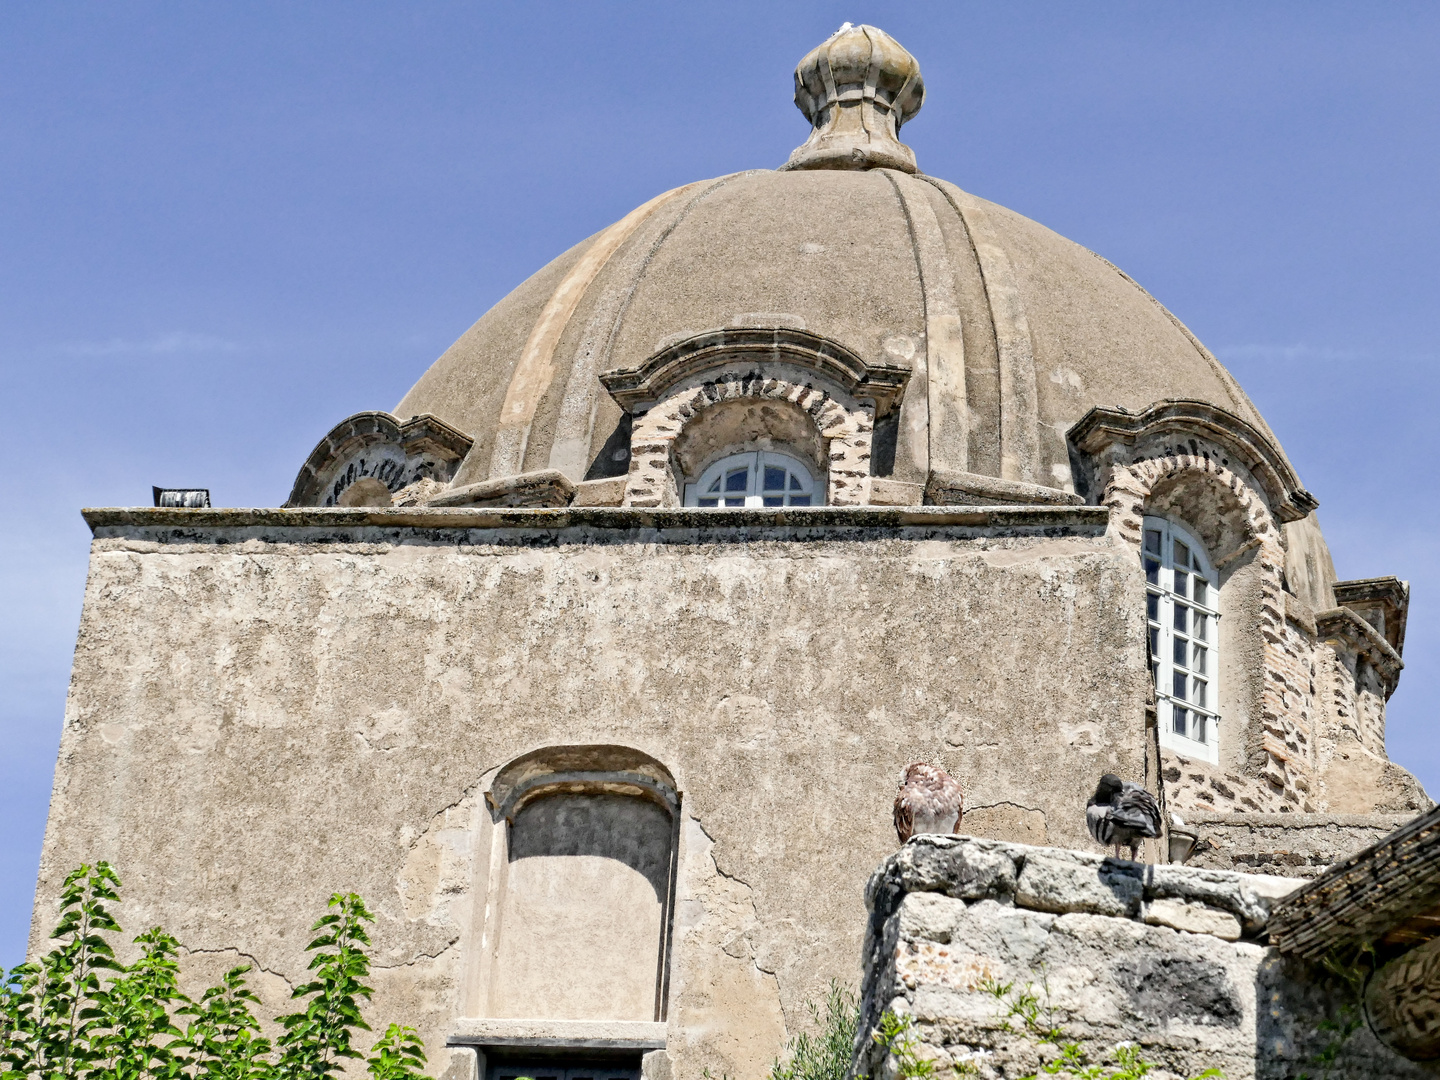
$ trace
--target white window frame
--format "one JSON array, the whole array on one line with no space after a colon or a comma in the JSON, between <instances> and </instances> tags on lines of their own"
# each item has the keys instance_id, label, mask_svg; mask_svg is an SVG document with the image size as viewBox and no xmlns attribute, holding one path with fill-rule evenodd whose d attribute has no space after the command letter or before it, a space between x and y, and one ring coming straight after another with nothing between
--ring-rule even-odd
<instances>
[{"instance_id":1,"label":"white window frame","mask_svg":"<svg viewBox=\"0 0 1440 1080\"><path fill-rule=\"evenodd\" d=\"M791 455L769 451L750 451L731 455L713 463L694 481L685 483L683 504L688 507L712 506L717 507L818 506L824 504L824 485L816 481L808 466ZM766 468L786 470L783 490L769 492L763 487ZM744 489L724 490L728 476L743 468L747 471Z\"/></svg>"},{"instance_id":2,"label":"white window frame","mask_svg":"<svg viewBox=\"0 0 1440 1080\"><path fill-rule=\"evenodd\" d=\"M1143 523L1141 561L1146 580L1147 649L1155 688L1161 746L1218 765L1221 716L1219 711L1220 675L1218 579L1202 543L1186 528L1168 519L1146 516ZM1183 565L1176 558L1182 552L1189 552Z\"/></svg>"}]
</instances>

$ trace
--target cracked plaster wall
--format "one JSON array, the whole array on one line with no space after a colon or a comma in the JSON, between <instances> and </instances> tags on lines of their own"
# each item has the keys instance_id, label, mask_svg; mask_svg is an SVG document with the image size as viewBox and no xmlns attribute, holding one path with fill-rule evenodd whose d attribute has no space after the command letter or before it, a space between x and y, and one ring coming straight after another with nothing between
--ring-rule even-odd
<instances>
[{"instance_id":1,"label":"cracked plaster wall","mask_svg":"<svg viewBox=\"0 0 1440 1080\"><path fill-rule=\"evenodd\" d=\"M1083 801L1102 770L1143 778L1145 678L1139 578L1126 551L1094 531L1047 536L958 527L856 531L752 529L747 536L548 534L322 529L104 534L95 542L37 896L34 947L50 924L58 880L77 862L111 859L125 877L124 925L163 924L193 949L241 949L280 979L301 976L308 928L333 890L358 890L377 912L374 1017L416 1023L435 1052L476 995L490 824L481 799L486 774L527 751L554 743L624 743L665 762L685 793L669 1014L679 1075L753 1072L771 1059L831 978L856 982L866 873L893 845L888 803L902 765L919 757L940 762L964 782L977 827L1015 838L1084 844Z\"/></svg>"}]
</instances>

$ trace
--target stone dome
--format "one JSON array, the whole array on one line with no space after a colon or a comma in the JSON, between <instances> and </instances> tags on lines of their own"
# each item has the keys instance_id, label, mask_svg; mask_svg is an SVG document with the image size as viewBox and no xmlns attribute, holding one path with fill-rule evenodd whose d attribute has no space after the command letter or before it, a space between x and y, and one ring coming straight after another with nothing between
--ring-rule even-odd
<instances>
[{"instance_id":1,"label":"stone dome","mask_svg":"<svg viewBox=\"0 0 1440 1080\"><path fill-rule=\"evenodd\" d=\"M553 260L487 312L420 379L396 408L396 416L432 415L475 439L454 480L456 486L556 467L574 482L624 473L626 413L599 380L603 373L633 370L679 342L720 333L795 331L848 350L866 364L900 364L925 373L905 390L911 400L927 382L930 465L945 464L973 474L1073 491L1066 433L1093 405L1139 411L1168 398L1211 403L1270 434L1238 383L1177 319L1114 265L1038 223L920 172L897 135L924 96L918 67L893 39L870 27L845 27L803 60L796 74L796 102L815 127L810 138L780 170L749 170L668 191ZM924 483L923 468L900 454L893 475Z\"/></svg>"},{"instance_id":2,"label":"stone dome","mask_svg":"<svg viewBox=\"0 0 1440 1080\"><path fill-rule=\"evenodd\" d=\"M899 124L917 112L924 92L917 65L893 39L870 27L846 27L803 60L796 74L797 103L815 128L781 170L752 170L690 184L662 194L553 260L483 315L416 383L394 411L397 418L430 414L475 440L453 481L456 486L554 468L575 482L625 473L629 417L600 376L634 370L678 343L720 334L796 333L845 349L866 364L909 367L906 406L924 391L928 407L903 422L922 425L930 461L894 460L895 477L924 484L927 465L1073 492L1067 431L1094 406L1139 411L1168 398L1216 405L1273 438L1237 382L1174 316L1115 265L1033 221L915 169L913 153L898 141ZM876 417L877 475L885 475L883 417Z\"/></svg>"}]
</instances>

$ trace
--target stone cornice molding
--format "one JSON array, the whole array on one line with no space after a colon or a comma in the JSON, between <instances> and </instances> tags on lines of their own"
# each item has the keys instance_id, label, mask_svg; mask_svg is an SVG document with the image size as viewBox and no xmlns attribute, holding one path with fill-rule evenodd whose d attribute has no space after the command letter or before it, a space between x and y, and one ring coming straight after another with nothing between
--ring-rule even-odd
<instances>
[{"instance_id":1,"label":"stone cornice molding","mask_svg":"<svg viewBox=\"0 0 1440 1080\"><path fill-rule=\"evenodd\" d=\"M406 456L430 455L442 461L455 463L463 459L474 441L470 437L430 414L415 416L403 422L388 412L366 411L347 417L330 430L314 448L299 472L284 506L295 507L316 505L328 472L358 451L368 446L385 443L399 447Z\"/></svg>"},{"instance_id":2,"label":"stone cornice molding","mask_svg":"<svg viewBox=\"0 0 1440 1080\"><path fill-rule=\"evenodd\" d=\"M1081 505L1084 501L1079 495L1056 488L967 472L932 468L923 493L935 505L962 505L969 504L992 505Z\"/></svg>"},{"instance_id":3,"label":"stone cornice molding","mask_svg":"<svg viewBox=\"0 0 1440 1080\"><path fill-rule=\"evenodd\" d=\"M556 507L568 505L575 495L576 486L559 470L547 469L475 483L451 489L427 501L424 505L438 507Z\"/></svg>"},{"instance_id":4,"label":"stone cornice molding","mask_svg":"<svg viewBox=\"0 0 1440 1080\"><path fill-rule=\"evenodd\" d=\"M646 798L663 806L673 817L680 807L680 791L673 775L663 763L636 748L614 744L549 745L515 759L500 769L485 793L485 799L497 819L513 820L523 806L543 794L555 791L604 791Z\"/></svg>"},{"instance_id":5,"label":"stone cornice molding","mask_svg":"<svg viewBox=\"0 0 1440 1080\"><path fill-rule=\"evenodd\" d=\"M1378 607L1383 612L1384 638L1398 654L1402 655L1408 614L1409 584L1392 576L1335 582L1332 589L1338 606L1353 609L1364 617L1367 609L1372 610Z\"/></svg>"},{"instance_id":6,"label":"stone cornice molding","mask_svg":"<svg viewBox=\"0 0 1440 1080\"><path fill-rule=\"evenodd\" d=\"M1341 607L1318 613L1314 619L1318 636L1336 649L1348 651L1372 664L1383 680L1387 699L1393 694L1404 666L1401 656L1370 623L1349 608Z\"/></svg>"},{"instance_id":7,"label":"stone cornice molding","mask_svg":"<svg viewBox=\"0 0 1440 1080\"><path fill-rule=\"evenodd\" d=\"M1145 438L1201 438L1234 456L1255 477L1276 520L1287 522L1303 519L1318 506L1318 500L1302 486L1298 477L1275 443L1255 426L1218 406L1197 400L1171 399L1162 401L1137 414L1118 408L1093 407L1067 433L1069 440L1081 452L1096 458L1112 447L1133 445Z\"/></svg>"},{"instance_id":8,"label":"stone cornice molding","mask_svg":"<svg viewBox=\"0 0 1440 1080\"><path fill-rule=\"evenodd\" d=\"M85 508L81 513L97 540L134 540L144 543L205 543L209 534L222 538L233 530L244 530L256 538L271 535L305 543L304 534L313 531L318 541L342 533L365 537L378 528L387 536L406 530L450 535L471 530L505 530L541 534L579 528L626 537L673 533L678 537L710 538L751 533L804 538L822 534L865 536L901 530L927 536L934 530L975 529L1007 535L1102 539L1110 520L1109 509L1095 506L913 506L907 507L845 506L717 509L596 507L536 508L416 507L184 508Z\"/></svg>"},{"instance_id":9,"label":"stone cornice molding","mask_svg":"<svg viewBox=\"0 0 1440 1080\"><path fill-rule=\"evenodd\" d=\"M884 415L898 400L911 374L910 367L894 363L872 363L831 339L792 327L717 329L687 338L658 352L636 367L612 368L599 374L600 381L620 406L630 413L659 399L679 381L731 363L790 363L829 379L854 398L874 401L877 415Z\"/></svg>"}]
</instances>

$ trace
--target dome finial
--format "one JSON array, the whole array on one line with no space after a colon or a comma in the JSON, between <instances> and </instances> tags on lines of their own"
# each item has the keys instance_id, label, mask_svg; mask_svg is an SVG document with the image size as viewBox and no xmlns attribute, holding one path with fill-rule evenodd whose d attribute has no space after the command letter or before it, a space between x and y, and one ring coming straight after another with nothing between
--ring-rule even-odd
<instances>
[{"instance_id":1,"label":"dome finial","mask_svg":"<svg viewBox=\"0 0 1440 1080\"><path fill-rule=\"evenodd\" d=\"M848 22L802 59L795 71L795 104L812 124L811 137L793 152L784 169L846 169L893 168L913 173L918 171L913 151L898 140L899 128L920 110L925 90L917 60L887 33L867 25L853 26Z\"/></svg>"}]
</instances>

